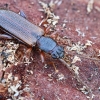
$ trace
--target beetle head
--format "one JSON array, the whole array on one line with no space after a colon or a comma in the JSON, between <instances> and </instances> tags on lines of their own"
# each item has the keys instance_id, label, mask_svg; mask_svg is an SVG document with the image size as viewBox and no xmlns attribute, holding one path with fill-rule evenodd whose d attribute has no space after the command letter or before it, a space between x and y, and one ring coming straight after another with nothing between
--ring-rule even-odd
<instances>
[{"instance_id":1,"label":"beetle head","mask_svg":"<svg viewBox=\"0 0 100 100\"><path fill-rule=\"evenodd\" d=\"M43 37L41 37L37 40L37 44L39 48L47 53L52 54L50 55L54 58L62 58L64 55L64 51L63 47L58 45L52 38L41 36Z\"/></svg>"},{"instance_id":2,"label":"beetle head","mask_svg":"<svg viewBox=\"0 0 100 100\"><path fill-rule=\"evenodd\" d=\"M53 58L62 58L64 55L64 48L61 46L58 45L52 50L51 55Z\"/></svg>"}]
</instances>

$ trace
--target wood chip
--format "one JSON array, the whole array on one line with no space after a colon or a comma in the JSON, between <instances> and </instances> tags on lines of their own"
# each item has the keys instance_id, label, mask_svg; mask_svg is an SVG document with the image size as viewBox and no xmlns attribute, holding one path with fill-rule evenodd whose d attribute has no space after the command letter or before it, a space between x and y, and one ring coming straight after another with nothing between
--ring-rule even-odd
<instances>
[{"instance_id":1,"label":"wood chip","mask_svg":"<svg viewBox=\"0 0 100 100\"><path fill-rule=\"evenodd\" d=\"M95 9L99 12L100 12L100 7L96 6L95 5Z\"/></svg>"},{"instance_id":2,"label":"wood chip","mask_svg":"<svg viewBox=\"0 0 100 100\"><path fill-rule=\"evenodd\" d=\"M87 7L87 13L90 13L92 11L93 7L94 0L89 0Z\"/></svg>"},{"instance_id":3,"label":"wood chip","mask_svg":"<svg viewBox=\"0 0 100 100\"><path fill-rule=\"evenodd\" d=\"M81 61L81 60L78 56L74 56L74 58L72 62L73 64L77 62L77 61Z\"/></svg>"}]
</instances>

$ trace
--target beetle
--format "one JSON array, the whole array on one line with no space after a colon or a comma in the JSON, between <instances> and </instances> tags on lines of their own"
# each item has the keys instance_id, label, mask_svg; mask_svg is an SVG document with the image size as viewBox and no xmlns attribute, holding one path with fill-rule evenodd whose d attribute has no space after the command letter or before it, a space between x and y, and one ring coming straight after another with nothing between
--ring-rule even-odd
<instances>
[{"instance_id":1,"label":"beetle","mask_svg":"<svg viewBox=\"0 0 100 100\"><path fill-rule=\"evenodd\" d=\"M51 54L52 58L62 58L64 55L64 48L61 46L57 44L57 42L52 39L52 38L44 36L44 31L39 27L33 24L18 14L12 11L8 10L0 10L0 28L4 30L6 33L14 38L15 38L20 41L32 47L36 45L42 50L49 54Z\"/></svg>"}]
</instances>

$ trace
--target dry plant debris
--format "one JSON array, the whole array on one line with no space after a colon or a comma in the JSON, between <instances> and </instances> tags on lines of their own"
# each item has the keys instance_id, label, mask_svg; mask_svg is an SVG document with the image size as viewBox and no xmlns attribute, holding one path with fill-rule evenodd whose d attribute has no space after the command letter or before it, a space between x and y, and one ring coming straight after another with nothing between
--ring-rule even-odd
<instances>
[{"instance_id":1,"label":"dry plant debris","mask_svg":"<svg viewBox=\"0 0 100 100\"><path fill-rule=\"evenodd\" d=\"M53 2L53 0L50 0L52 1L48 4L47 4L43 2L39 1L40 4L42 5L43 9L39 9L39 11L45 12L43 13L46 14L46 19L43 19L40 24L39 27L43 22L47 21L47 24L44 24L45 27L48 27L49 25L56 26L56 23L57 25L59 18L60 20L60 17L54 14L53 10L55 6L56 3Z\"/></svg>"},{"instance_id":2,"label":"dry plant debris","mask_svg":"<svg viewBox=\"0 0 100 100\"><path fill-rule=\"evenodd\" d=\"M58 80L61 81L65 79L65 76L61 73L57 75L58 77L57 81Z\"/></svg>"},{"instance_id":3,"label":"dry plant debris","mask_svg":"<svg viewBox=\"0 0 100 100\"><path fill-rule=\"evenodd\" d=\"M93 41L87 40L85 44L82 44L80 41L76 43L72 44L71 48L70 46L65 47L70 51L75 51L79 54L83 54L83 52L81 52L89 46L92 46L93 43L91 42Z\"/></svg>"},{"instance_id":4,"label":"dry plant debris","mask_svg":"<svg viewBox=\"0 0 100 100\"><path fill-rule=\"evenodd\" d=\"M100 7L96 6L95 5L95 9L99 12L100 12Z\"/></svg>"},{"instance_id":5,"label":"dry plant debris","mask_svg":"<svg viewBox=\"0 0 100 100\"><path fill-rule=\"evenodd\" d=\"M85 33L84 32L80 32L82 31L78 28L77 30L77 27L75 31L79 34L77 35L80 36L85 37Z\"/></svg>"},{"instance_id":6,"label":"dry plant debris","mask_svg":"<svg viewBox=\"0 0 100 100\"><path fill-rule=\"evenodd\" d=\"M73 61L72 59L72 64L76 63L77 61L81 61L81 60L78 56L74 56Z\"/></svg>"},{"instance_id":7,"label":"dry plant debris","mask_svg":"<svg viewBox=\"0 0 100 100\"><path fill-rule=\"evenodd\" d=\"M12 41L6 41L5 43L5 47L4 45L2 52L1 50L1 55L3 58L3 63L5 67L9 67L9 64L13 65L11 64L17 64L15 57L15 53L17 49L19 46L19 44L16 44ZM9 62L8 64L6 63ZM5 69L5 68L4 67L4 69Z\"/></svg>"},{"instance_id":8,"label":"dry plant debris","mask_svg":"<svg viewBox=\"0 0 100 100\"><path fill-rule=\"evenodd\" d=\"M4 78L1 80L0 87L1 89L0 94L1 92L3 93L7 92L9 97L10 97L14 100L24 100L24 98L25 97L21 96L24 92L29 92L25 90L27 89L25 88L28 88L26 85L22 91L21 87L22 89L22 83L20 79L16 76L13 75L12 72L8 72L4 74ZM12 42L14 41L5 41L5 44L4 42L3 46L0 47L1 48L0 51L1 49L0 54L1 52L0 58L3 60L1 60L2 62L0 64L0 69L1 73L2 71L4 72L9 68L13 66L11 65L16 65L22 62L18 62L18 61L15 55L17 48L18 50L19 44L17 43ZM26 64L27 65L31 63L27 57L25 56L23 56L24 61L22 63ZM26 70L29 72L32 74L34 73L30 70ZM7 100L12 100L8 98Z\"/></svg>"},{"instance_id":9,"label":"dry plant debris","mask_svg":"<svg viewBox=\"0 0 100 100\"><path fill-rule=\"evenodd\" d=\"M89 0L87 7L87 13L90 13L92 11L93 7L94 0Z\"/></svg>"}]
</instances>

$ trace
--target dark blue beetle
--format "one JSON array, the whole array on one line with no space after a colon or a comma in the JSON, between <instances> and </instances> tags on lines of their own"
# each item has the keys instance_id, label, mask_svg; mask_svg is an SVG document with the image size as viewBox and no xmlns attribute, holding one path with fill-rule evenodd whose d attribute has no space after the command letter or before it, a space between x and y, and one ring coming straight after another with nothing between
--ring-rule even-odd
<instances>
[{"instance_id":1,"label":"dark blue beetle","mask_svg":"<svg viewBox=\"0 0 100 100\"><path fill-rule=\"evenodd\" d=\"M26 20L26 19L15 13L11 11L5 10L0 10L0 27L9 35L17 39L22 42L27 44L33 47L34 46L37 44L39 48L47 53L52 54L50 55L54 58L62 58L64 55L64 51L63 47L58 45L54 40L48 37L42 36L44 35L44 31L42 29Z\"/></svg>"}]
</instances>

